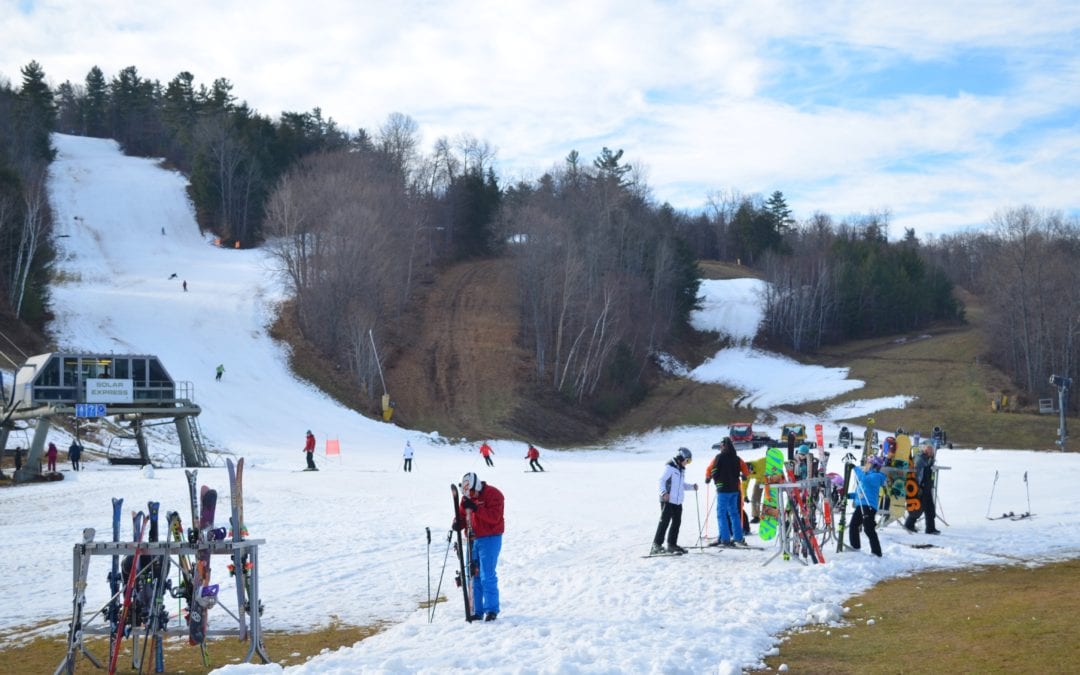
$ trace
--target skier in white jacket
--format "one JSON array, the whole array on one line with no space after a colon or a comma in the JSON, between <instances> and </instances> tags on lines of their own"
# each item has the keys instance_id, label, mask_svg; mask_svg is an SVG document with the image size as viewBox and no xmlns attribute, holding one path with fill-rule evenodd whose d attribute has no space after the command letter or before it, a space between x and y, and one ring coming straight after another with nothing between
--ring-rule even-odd
<instances>
[{"instance_id":1,"label":"skier in white jacket","mask_svg":"<svg viewBox=\"0 0 1080 675\"><path fill-rule=\"evenodd\" d=\"M686 489L696 491L699 485L685 482L685 466L692 461L692 452L683 446L666 465L659 482L661 517L654 538L650 554L682 554L688 551L678 545L677 540L681 524L682 506ZM666 532L667 548L662 548Z\"/></svg>"}]
</instances>

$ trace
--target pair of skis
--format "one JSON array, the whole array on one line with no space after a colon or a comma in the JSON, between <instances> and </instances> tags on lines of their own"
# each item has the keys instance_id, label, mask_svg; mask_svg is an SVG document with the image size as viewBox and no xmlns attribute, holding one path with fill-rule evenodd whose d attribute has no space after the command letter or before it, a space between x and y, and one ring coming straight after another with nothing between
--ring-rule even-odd
<instances>
[{"instance_id":1,"label":"pair of skis","mask_svg":"<svg viewBox=\"0 0 1080 675\"><path fill-rule=\"evenodd\" d=\"M139 564L142 554L141 544L147 528L148 520L142 511L133 514L133 519L135 535L134 540L136 547L132 557L132 562L124 589L122 602L114 628L114 633L110 656L108 671L110 675L114 675L118 664L119 654L124 634L129 627L128 623L131 612L133 592L139 571Z\"/></svg>"},{"instance_id":2,"label":"pair of skis","mask_svg":"<svg viewBox=\"0 0 1080 675\"><path fill-rule=\"evenodd\" d=\"M216 603L218 586L210 584L210 554L209 549L196 553L193 569L191 591L188 606L189 644L200 646L204 665L209 666L209 657L206 644L207 612ZM189 536L189 540L200 545L209 543L213 526L217 500L217 491L204 485L197 494L196 489L197 471L187 470L186 474L188 482L192 514L192 522L197 524Z\"/></svg>"},{"instance_id":3,"label":"pair of skis","mask_svg":"<svg viewBox=\"0 0 1080 675\"><path fill-rule=\"evenodd\" d=\"M247 640L248 635L245 613L251 609L247 606L250 595L249 580L250 565L247 554L234 547L232 556L234 561L229 566L229 571L235 578L237 596L238 620L241 641ZM240 458L235 465L229 457L226 461L230 484L231 536L233 542L240 542L248 535L243 517L242 483L244 459Z\"/></svg>"},{"instance_id":4,"label":"pair of skis","mask_svg":"<svg viewBox=\"0 0 1080 675\"><path fill-rule=\"evenodd\" d=\"M158 556L142 567L139 573L143 586L140 590L139 599L140 610L136 615L136 626L140 618L146 626L141 654L134 654L137 644L133 644L133 665L141 674L148 645L152 642L154 646L155 672L164 672L164 659L163 640L161 635L168 623L168 611L164 605L165 590L171 586L168 577L170 563L168 555ZM149 522L149 542L159 542L158 516L160 504L151 500L148 504ZM141 565L141 560L137 556L133 560L133 565Z\"/></svg>"},{"instance_id":5,"label":"pair of skis","mask_svg":"<svg viewBox=\"0 0 1080 675\"><path fill-rule=\"evenodd\" d=\"M455 528L458 537L454 546L459 564L459 569L456 574L456 584L462 589L466 622L472 622L475 617L473 610L471 587L473 569L471 549L472 541L472 533L468 523L459 523L459 512L460 496L457 484L451 484L452 499L453 503ZM463 528L467 530L464 544L462 533ZM466 558L469 562L467 574L466 567Z\"/></svg>"},{"instance_id":6,"label":"pair of skis","mask_svg":"<svg viewBox=\"0 0 1080 675\"><path fill-rule=\"evenodd\" d=\"M1035 517L1031 511L1030 500L1030 490L1028 480L1028 472L1024 471L1023 479L1027 496L1028 511L1024 513L1018 514L1011 511L1003 513L1000 517L991 517L990 514L994 492L999 476L999 472L995 470L994 482L992 486L986 517L989 520L1000 520L1009 519L1014 521L1028 519Z\"/></svg>"}]
</instances>

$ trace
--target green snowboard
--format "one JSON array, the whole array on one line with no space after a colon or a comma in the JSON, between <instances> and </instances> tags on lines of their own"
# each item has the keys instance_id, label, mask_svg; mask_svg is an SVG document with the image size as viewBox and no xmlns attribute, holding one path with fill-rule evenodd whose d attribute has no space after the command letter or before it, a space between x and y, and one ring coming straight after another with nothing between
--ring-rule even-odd
<instances>
[{"instance_id":1,"label":"green snowboard","mask_svg":"<svg viewBox=\"0 0 1080 675\"><path fill-rule=\"evenodd\" d=\"M771 483L784 482L784 452L778 448L770 448L767 452L765 458L765 491L762 503L760 524L758 533L761 540L768 541L776 537L778 525L779 490L769 487Z\"/></svg>"}]
</instances>

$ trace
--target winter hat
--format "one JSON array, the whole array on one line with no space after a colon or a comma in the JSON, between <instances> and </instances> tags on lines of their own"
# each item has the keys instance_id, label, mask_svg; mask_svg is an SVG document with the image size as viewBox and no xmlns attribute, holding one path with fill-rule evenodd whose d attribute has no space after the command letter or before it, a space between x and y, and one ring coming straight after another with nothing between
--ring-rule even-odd
<instances>
[{"instance_id":1,"label":"winter hat","mask_svg":"<svg viewBox=\"0 0 1080 675\"><path fill-rule=\"evenodd\" d=\"M809 448L807 444L803 443L797 448L797 452L800 454L808 454L809 452Z\"/></svg>"},{"instance_id":2,"label":"winter hat","mask_svg":"<svg viewBox=\"0 0 1080 675\"><path fill-rule=\"evenodd\" d=\"M468 472L463 475L461 482L461 488L466 494L471 490L478 491L480 482L476 473L472 472Z\"/></svg>"}]
</instances>

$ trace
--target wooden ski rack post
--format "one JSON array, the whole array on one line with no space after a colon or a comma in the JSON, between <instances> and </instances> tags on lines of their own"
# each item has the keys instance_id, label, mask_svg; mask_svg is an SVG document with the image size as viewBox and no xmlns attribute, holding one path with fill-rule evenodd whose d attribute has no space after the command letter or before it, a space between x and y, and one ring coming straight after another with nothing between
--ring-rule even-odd
<instances>
[{"instance_id":1,"label":"wooden ski rack post","mask_svg":"<svg viewBox=\"0 0 1080 675\"><path fill-rule=\"evenodd\" d=\"M151 542L137 542L90 541L74 545L73 564L73 588L76 595L86 588L89 564L84 564L84 556L133 555L137 549L147 562L144 568L160 557L188 555L209 551L210 555L233 556L233 552L247 553L250 557L248 605L251 609L246 615L249 623L248 632L250 647L243 661L248 664L257 653L263 663L271 663L262 640L260 612L258 573L258 547L266 542L262 539L250 539L238 541L228 539L199 543L167 541ZM111 627L106 624L96 627L89 627L93 621L104 614L108 604L83 622L81 605L76 604L72 617L72 625L80 628L71 631L66 656L53 674L73 673L79 653L85 654L94 664L99 665L83 644L83 635L110 635ZM207 630L206 636L240 636L238 628ZM233 613L220 596L215 605L220 607L236 621L239 613ZM167 626L146 638L163 637ZM235 583L244 583L241 571L237 569ZM175 634L180 634L176 624L171 624ZM181 622L180 626L186 636L186 626ZM132 630L132 635L137 637L141 631Z\"/></svg>"}]
</instances>

